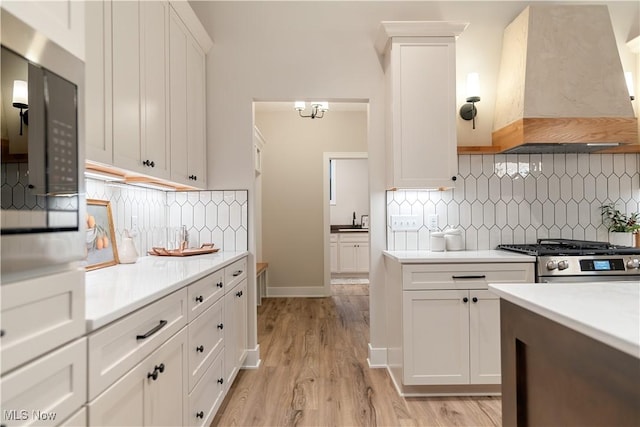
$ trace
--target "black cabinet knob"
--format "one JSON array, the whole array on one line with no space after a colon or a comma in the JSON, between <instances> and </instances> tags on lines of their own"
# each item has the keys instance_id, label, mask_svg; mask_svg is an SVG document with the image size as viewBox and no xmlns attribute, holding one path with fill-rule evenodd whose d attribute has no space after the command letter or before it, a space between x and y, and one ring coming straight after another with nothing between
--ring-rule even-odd
<instances>
[{"instance_id":1,"label":"black cabinet knob","mask_svg":"<svg viewBox=\"0 0 640 427\"><path fill-rule=\"evenodd\" d=\"M220 384L223 384L224 383L224 379L223 378L220 378L216 381Z\"/></svg>"},{"instance_id":2,"label":"black cabinet knob","mask_svg":"<svg viewBox=\"0 0 640 427\"><path fill-rule=\"evenodd\" d=\"M219 282L217 284L216 282L216 286L219 288L222 288L223 286L223 282Z\"/></svg>"},{"instance_id":3,"label":"black cabinet knob","mask_svg":"<svg viewBox=\"0 0 640 427\"><path fill-rule=\"evenodd\" d=\"M478 298L477 297L473 297L472 300L473 303L477 303L478 302Z\"/></svg>"},{"instance_id":4,"label":"black cabinet knob","mask_svg":"<svg viewBox=\"0 0 640 427\"><path fill-rule=\"evenodd\" d=\"M201 345L197 347L196 350L198 352L202 352L200 353L204 352L204 348L203 345Z\"/></svg>"},{"instance_id":5,"label":"black cabinet knob","mask_svg":"<svg viewBox=\"0 0 640 427\"><path fill-rule=\"evenodd\" d=\"M147 376L148 379L151 378L153 379L153 381L157 380L158 376L158 371L156 367L152 373L148 373Z\"/></svg>"},{"instance_id":6,"label":"black cabinet knob","mask_svg":"<svg viewBox=\"0 0 640 427\"><path fill-rule=\"evenodd\" d=\"M3 337L5 335L5 331L4 330L0 330L0 337Z\"/></svg>"},{"instance_id":7,"label":"black cabinet knob","mask_svg":"<svg viewBox=\"0 0 640 427\"><path fill-rule=\"evenodd\" d=\"M28 188L30 189L34 189L36 187L32 184L28 184Z\"/></svg>"},{"instance_id":8,"label":"black cabinet knob","mask_svg":"<svg viewBox=\"0 0 640 427\"><path fill-rule=\"evenodd\" d=\"M236 294L237 297L242 297L243 293L242 291L238 291Z\"/></svg>"},{"instance_id":9,"label":"black cabinet knob","mask_svg":"<svg viewBox=\"0 0 640 427\"><path fill-rule=\"evenodd\" d=\"M466 297L464 297L463 300L464 303L467 303L468 302L468 298Z\"/></svg>"},{"instance_id":10,"label":"black cabinet knob","mask_svg":"<svg viewBox=\"0 0 640 427\"><path fill-rule=\"evenodd\" d=\"M198 418L202 418L200 419L204 418L204 412L202 411L198 412L196 414L197 419Z\"/></svg>"},{"instance_id":11,"label":"black cabinet knob","mask_svg":"<svg viewBox=\"0 0 640 427\"><path fill-rule=\"evenodd\" d=\"M147 159L141 163L145 166L152 167L152 168L156 166L155 165L154 161L151 161Z\"/></svg>"},{"instance_id":12,"label":"black cabinet knob","mask_svg":"<svg viewBox=\"0 0 640 427\"><path fill-rule=\"evenodd\" d=\"M160 365L155 368L161 373L163 373L165 369L165 366L162 362Z\"/></svg>"},{"instance_id":13,"label":"black cabinet knob","mask_svg":"<svg viewBox=\"0 0 640 427\"><path fill-rule=\"evenodd\" d=\"M451 180L452 178L452 181L456 181L457 180L457 176L452 176Z\"/></svg>"},{"instance_id":14,"label":"black cabinet knob","mask_svg":"<svg viewBox=\"0 0 640 427\"><path fill-rule=\"evenodd\" d=\"M203 302L203 296L197 296L195 299L196 302L201 303Z\"/></svg>"},{"instance_id":15,"label":"black cabinet knob","mask_svg":"<svg viewBox=\"0 0 640 427\"><path fill-rule=\"evenodd\" d=\"M223 323L221 323L217 325L217 328L221 330L225 327L224 326Z\"/></svg>"}]
</instances>

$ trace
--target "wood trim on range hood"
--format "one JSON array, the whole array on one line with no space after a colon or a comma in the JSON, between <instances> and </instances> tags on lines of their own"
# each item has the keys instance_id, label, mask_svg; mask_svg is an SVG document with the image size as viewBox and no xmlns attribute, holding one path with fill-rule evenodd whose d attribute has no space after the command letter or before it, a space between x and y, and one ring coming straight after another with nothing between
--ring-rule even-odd
<instances>
[{"instance_id":1,"label":"wood trim on range hood","mask_svg":"<svg viewBox=\"0 0 640 427\"><path fill-rule=\"evenodd\" d=\"M492 146L495 152L519 153L590 152L640 152L638 141L638 125L624 79L624 75L608 10L605 5L533 5L528 7L505 29L496 100L492 138ZM625 144L633 145L624 149Z\"/></svg>"}]
</instances>

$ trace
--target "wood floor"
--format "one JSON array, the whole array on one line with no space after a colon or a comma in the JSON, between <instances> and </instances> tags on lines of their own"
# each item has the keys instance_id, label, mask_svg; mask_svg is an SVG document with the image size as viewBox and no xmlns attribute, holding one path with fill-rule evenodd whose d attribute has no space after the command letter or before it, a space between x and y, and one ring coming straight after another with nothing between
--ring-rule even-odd
<instances>
[{"instance_id":1,"label":"wood floor","mask_svg":"<svg viewBox=\"0 0 640 427\"><path fill-rule=\"evenodd\" d=\"M333 296L328 298L267 298L258 309L258 339L260 344L262 363L258 370L241 370L213 422L212 426L495 426L501 424L501 404L499 398L405 398L399 397L385 369L369 369L366 359L369 336L368 285L333 285Z\"/></svg>"}]
</instances>

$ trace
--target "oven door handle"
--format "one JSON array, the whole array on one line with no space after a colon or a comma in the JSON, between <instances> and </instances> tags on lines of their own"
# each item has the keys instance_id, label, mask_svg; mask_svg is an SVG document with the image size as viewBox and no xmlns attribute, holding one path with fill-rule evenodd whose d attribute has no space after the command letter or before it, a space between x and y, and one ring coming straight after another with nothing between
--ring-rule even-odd
<instances>
[{"instance_id":1,"label":"oven door handle","mask_svg":"<svg viewBox=\"0 0 640 427\"><path fill-rule=\"evenodd\" d=\"M452 279L482 279L486 278L486 275L452 275Z\"/></svg>"}]
</instances>

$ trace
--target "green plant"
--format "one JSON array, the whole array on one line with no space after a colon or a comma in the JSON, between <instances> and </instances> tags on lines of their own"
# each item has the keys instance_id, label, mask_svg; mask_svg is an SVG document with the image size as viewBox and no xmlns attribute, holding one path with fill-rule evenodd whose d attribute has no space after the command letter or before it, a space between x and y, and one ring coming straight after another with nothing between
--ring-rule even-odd
<instances>
[{"instance_id":1,"label":"green plant","mask_svg":"<svg viewBox=\"0 0 640 427\"><path fill-rule=\"evenodd\" d=\"M616 232L635 232L640 230L640 213L636 212L628 215L623 213L616 208L614 202L600 207L603 220L603 224L607 227L609 231Z\"/></svg>"}]
</instances>

